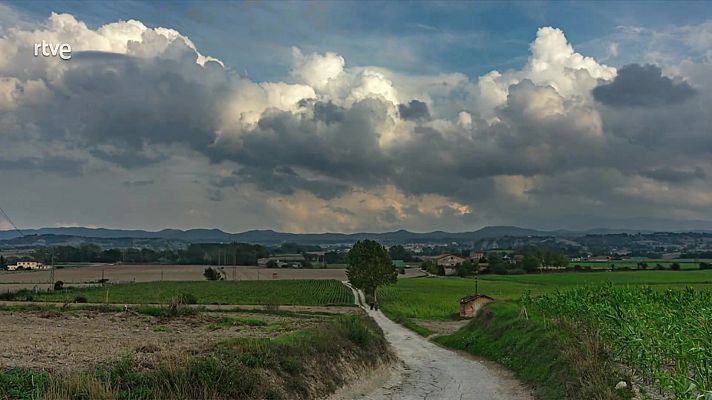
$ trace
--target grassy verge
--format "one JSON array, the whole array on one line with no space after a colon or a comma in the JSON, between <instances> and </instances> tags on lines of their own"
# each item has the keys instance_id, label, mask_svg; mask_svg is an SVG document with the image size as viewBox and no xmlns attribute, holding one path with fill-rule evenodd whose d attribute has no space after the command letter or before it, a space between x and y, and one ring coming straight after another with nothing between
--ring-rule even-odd
<instances>
[{"instance_id":1,"label":"grassy verge","mask_svg":"<svg viewBox=\"0 0 712 400\"><path fill-rule=\"evenodd\" d=\"M330 393L355 376L358 371L390 360L391 356L382 333L372 320L362 316L344 315L333 318L321 326L273 338L237 338L229 339L208 350L192 355L178 355L164 358L157 366L146 367L128 356L110 366L95 370L61 374L16 370L0 372L0 389L12 395L6 398L81 399L121 399L132 400L155 399L293 399L317 398Z\"/></svg>"},{"instance_id":2,"label":"grassy verge","mask_svg":"<svg viewBox=\"0 0 712 400\"><path fill-rule=\"evenodd\" d=\"M581 326L574 327L563 323L549 323L534 316L524 317L519 306L513 303L500 302L491 304L464 328L452 335L439 337L434 339L439 343L449 347L462 350L494 360L514 371L518 378L535 387L540 398L545 399L617 399L630 397L628 393L616 392L613 388L616 382L625 378L616 373L616 368L600 340L592 331Z\"/></svg>"},{"instance_id":3,"label":"grassy verge","mask_svg":"<svg viewBox=\"0 0 712 400\"><path fill-rule=\"evenodd\" d=\"M417 333L422 336L426 337L430 335L434 332L426 327L419 325L414 321L412 319L405 316L389 310L385 308L381 309L385 315L390 319L395 322L402 325L407 328Z\"/></svg>"}]
</instances>

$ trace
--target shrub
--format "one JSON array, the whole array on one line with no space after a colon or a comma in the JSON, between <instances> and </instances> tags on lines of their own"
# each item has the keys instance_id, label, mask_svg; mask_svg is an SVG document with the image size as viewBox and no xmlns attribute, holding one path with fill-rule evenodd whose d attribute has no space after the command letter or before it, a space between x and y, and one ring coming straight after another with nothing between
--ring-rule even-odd
<instances>
[{"instance_id":1,"label":"shrub","mask_svg":"<svg viewBox=\"0 0 712 400\"><path fill-rule=\"evenodd\" d=\"M681 268L680 264L677 262L675 262L671 264L670 268L675 271L679 271Z\"/></svg>"},{"instance_id":2,"label":"shrub","mask_svg":"<svg viewBox=\"0 0 712 400\"><path fill-rule=\"evenodd\" d=\"M62 281L56 281L54 284L54 290L57 291L62 290L63 288L64 282Z\"/></svg>"},{"instance_id":3,"label":"shrub","mask_svg":"<svg viewBox=\"0 0 712 400\"><path fill-rule=\"evenodd\" d=\"M6 292L0 293L0 300L7 301L11 301L15 299L16 294L8 291L9 292Z\"/></svg>"},{"instance_id":4,"label":"shrub","mask_svg":"<svg viewBox=\"0 0 712 400\"><path fill-rule=\"evenodd\" d=\"M709 269L712 269L712 264L711 264L707 262L700 262L699 265L699 269L705 270Z\"/></svg>"},{"instance_id":5,"label":"shrub","mask_svg":"<svg viewBox=\"0 0 712 400\"><path fill-rule=\"evenodd\" d=\"M197 300L196 296L190 293L184 293L178 295L179 300L184 304L197 304Z\"/></svg>"},{"instance_id":6,"label":"shrub","mask_svg":"<svg viewBox=\"0 0 712 400\"><path fill-rule=\"evenodd\" d=\"M208 280L214 281L215 280L221 280L223 279L222 275L219 270L215 269L211 267L207 267L209 268L206 268L203 275Z\"/></svg>"},{"instance_id":7,"label":"shrub","mask_svg":"<svg viewBox=\"0 0 712 400\"><path fill-rule=\"evenodd\" d=\"M87 303L88 301L86 296L82 295L77 295L76 297L75 295L74 302L77 303Z\"/></svg>"}]
</instances>

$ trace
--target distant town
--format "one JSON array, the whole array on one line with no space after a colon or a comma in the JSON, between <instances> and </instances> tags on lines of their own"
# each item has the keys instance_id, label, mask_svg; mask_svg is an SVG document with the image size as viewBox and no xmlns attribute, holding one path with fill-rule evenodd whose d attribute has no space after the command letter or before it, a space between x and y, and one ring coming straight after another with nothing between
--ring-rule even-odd
<instances>
[{"instance_id":1,"label":"distant town","mask_svg":"<svg viewBox=\"0 0 712 400\"><path fill-rule=\"evenodd\" d=\"M514 227L489 227L469 233L415 233L404 231L374 234L293 234L268 231L253 231L240 234L229 234L218 230L164 231L158 232L97 230L72 228L32 231L23 233L4 231L5 240L0 240L0 268L11 270L33 270L71 263L210 265L220 266L247 265L269 268L324 268L345 266L348 251L357 240L374 239L386 246L396 269L418 267L432 274L465 276L474 273L488 273L513 274L547 270L574 270L683 269L696 268L712 257L712 232L696 232L606 233L602 234L536 231Z\"/></svg>"}]
</instances>

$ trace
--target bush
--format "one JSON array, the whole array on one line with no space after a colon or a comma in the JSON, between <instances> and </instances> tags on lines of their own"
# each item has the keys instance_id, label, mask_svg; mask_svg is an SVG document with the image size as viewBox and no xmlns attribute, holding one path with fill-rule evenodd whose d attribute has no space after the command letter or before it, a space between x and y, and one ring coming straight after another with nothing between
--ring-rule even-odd
<instances>
[{"instance_id":1,"label":"bush","mask_svg":"<svg viewBox=\"0 0 712 400\"><path fill-rule=\"evenodd\" d=\"M56 281L54 284L54 290L57 291L62 290L63 288L64 282L62 281Z\"/></svg>"},{"instance_id":2,"label":"bush","mask_svg":"<svg viewBox=\"0 0 712 400\"><path fill-rule=\"evenodd\" d=\"M208 280L214 281L217 280L222 280L223 278L221 272L217 269L211 268L213 267L210 267L206 268L203 275Z\"/></svg>"},{"instance_id":3,"label":"bush","mask_svg":"<svg viewBox=\"0 0 712 400\"><path fill-rule=\"evenodd\" d=\"M74 302L77 303L87 303L88 301L87 297L86 297L82 295L77 295L76 297L75 295Z\"/></svg>"},{"instance_id":4,"label":"bush","mask_svg":"<svg viewBox=\"0 0 712 400\"><path fill-rule=\"evenodd\" d=\"M681 268L680 264L677 262L675 262L671 264L670 268L675 271L679 271Z\"/></svg>"},{"instance_id":5,"label":"bush","mask_svg":"<svg viewBox=\"0 0 712 400\"><path fill-rule=\"evenodd\" d=\"M11 301L15 299L16 295L15 293L7 291L9 292L6 292L0 293L0 300L7 301Z\"/></svg>"},{"instance_id":6,"label":"bush","mask_svg":"<svg viewBox=\"0 0 712 400\"><path fill-rule=\"evenodd\" d=\"M505 272L509 275L522 275L527 273L528 272L521 268L513 268L506 271L508 272Z\"/></svg>"},{"instance_id":7,"label":"bush","mask_svg":"<svg viewBox=\"0 0 712 400\"><path fill-rule=\"evenodd\" d=\"M495 274L502 275L506 275L508 272L505 264L498 264L492 268L492 272Z\"/></svg>"},{"instance_id":8,"label":"bush","mask_svg":"<svg viewBox=\"0 0 712 400\"><path fill-rule=\"evenodd\" d=\"M705 270L709 269L712 269L712 264L711 264L707 262L700 262L699 265L699 269Z\"/></svg>"},{"instance_id":9,"label":"bush","mask_svg":"<svg viewBox=\"0 0 712 400\"><path fill-rule=\"evenodd\" d=\"M197 300L196 296L190 293L182 293L184 294L180 294L177 296L179 301L184 304L197 304Z\"/></svg>"}]
</instances>

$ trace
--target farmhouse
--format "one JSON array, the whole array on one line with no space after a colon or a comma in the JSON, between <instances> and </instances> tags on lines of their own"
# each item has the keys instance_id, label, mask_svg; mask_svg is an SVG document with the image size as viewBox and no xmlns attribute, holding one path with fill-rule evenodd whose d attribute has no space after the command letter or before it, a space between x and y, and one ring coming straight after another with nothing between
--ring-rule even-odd
<instances>
[{"instance_id":1,"label":"farmhouse","mask_svg":"<svg viewBox=\"0 0 712 400\"><path fill-rule=\"evenodd\" d=\"M7 269L11 271L18 270L35 270L46 269L45 265L39 262L35 261L19 261L14 265L7 265Z\"/></svg>"},{"instance_id":2,"label":"farmhouse","mask_svg":"<svg viewBox=\"0 0 712 400\"><path fill-rule=\"evenodd\" d=\"M305 257L301 254L282 254L265 258L261 258L257 260L258 266L267 266L272 260L277 267L293 266L301 266L305 261Z\"/></svg>"},{"instance_id":3,"label":"farmhouse","mask_svg":"<svg viewBox=\"0 0 712 400\"><path fill-rule=\"evenodd\" d=\"M477 294L473 295L467 296L460 299L460 317L470 318L474 317L483 306L495 300L491 297L484 295Z\"/></svg>"},{"instance_id":4,"label":"farmhouse","mask_svg":"<svg viewBox=\"0 0 712 400\"><path fill-rule=\"evenodd\" d=\"M464 258L448 254L438 256L434 260L437 266L442 266L448 268L453 268L461 264L466 261Z\"/></svg>"},{"instance_id":5,"label":"farmhouse","mask_svg":"<svg viewBox=\"0 0 712 400\"><path fill-rule=\"evenodd\" d=\"M606 262L611 260L611 257L609 256L596 256L592 257L589 257L587 261L596 262Z\"/></svg>"},{"instance_id":6,"label":"farmhouse","mask_svg":"<svg viewBox=\"0 0 712 400\"><path fill-rule=\"evenodd\" d=\"M472 250L474 251L471 251L469 256L472 262L479 262L485 255L484 251L478 251Z\"/></svg>"}]
</instances>

